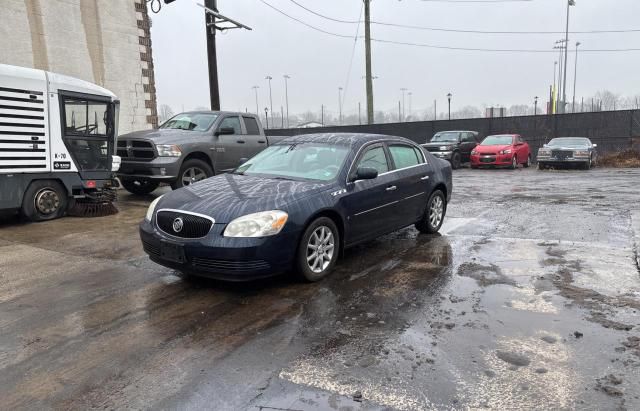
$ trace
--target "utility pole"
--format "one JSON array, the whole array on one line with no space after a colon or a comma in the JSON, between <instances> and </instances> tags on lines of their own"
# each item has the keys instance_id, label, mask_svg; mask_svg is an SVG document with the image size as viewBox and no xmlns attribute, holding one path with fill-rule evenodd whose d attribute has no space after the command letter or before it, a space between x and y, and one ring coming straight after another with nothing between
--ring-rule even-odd
<instances>
[{"instance_id":1,"label":"utility pole","mask_svg":"<svg viewBox=\"0 0 640 411\"><path fill-rule=\"evenodd\" d=\"M282 77L284 77L285 83L285 92L286 112L286 118L287 118L286 122L287 128L290 128L289 115L289 111L288 92L288 81L291 77L286 74Z\"/></svg>"},{"instance_id":2,"label":"utility pole","mask_svg":"<svg viewBox=\"0 0 640 411\"><path fill-rule=\"evenodd\" d=\"M273 109L272 92L271 81L273 78L269 75L264 78L267 80L268 80L269 88L270 106L271 118L273 124Z\"/></svg>"},{"instance_id":3,"label":"utility pole","mask_svg":"<svg viewBox=\"0 0 640 411\"><path fill-rule=\"evenodd\" d=\"M409 117L411 117L412 113L412 92L410 92L408 93L409 101Z\"/></svg>"},{"instance_id":4,"label":"utility pole","mask_svg":"<svg viewBox=\"0 0 640 411\"><path fill-rule=\"evenodd\" d=\"M575 114L576 95L577 73L578 51L578 47L582 44L580 42L576 42L576 53L575 58L574 79L573 91L572 108L572 112L574 112Z\"/></svg>"},{"instance_id":5,"label":"utility pole","mask_svg":"<svg viewBox=\"0 0 640 411\"><path fill-rule=\"evenodd\" d=\"M207 54L209 78L210 98L210 103L212 111L219 111L221 106L220 104L219 87L217 64L216 41L216 30L226 30L236 28L243 28L249 30L253 29L218 13L217 4L217 0L205 0L205 5L200 7L205 8L205 22L207 46Z\"/></svg>"},{"instance_id":6,"label":"utility pole","mask_svg":"<svg viewBox=\"0 0 640 411\"><path fill-rule=\"evenodd\" d=\"M557 103L563 103L560 105L556 103L556 112L564 113L564 100L561 99L562 94L563 82L562 76L563 70L563 58L566 47L565 40L561 39L556 42L556 46L553 47L560 50L559 63L558 80Z\"/></svg>"},{"instance_id":7,"label":"utility pole","mask_svg":"<svg viewBox=\"0 0 640 411\"><path fill-rule=\"evenodd\" d=\"M437 100L434 100L434 121L437 120Z\"/></svg>"},{"instance_id":8,"label":"utility pole","mask_svg":"<svg viewBox=\"0 0 640 411\"><path fill-rule=\"evenodd\" d=\"M537 116L537 112L538 98L540 97L536 96L535 95L534 102L534 116Z\"/></svg>"},{"instance_id":9,"label":"utility pole","mask_svg":"<svg viewBox=\"0 0 640 411\"><path fill-rule=\"evenodd\" d=\"M342 92L343 88L341 87L338 88L339 94L339 123L341 126L343 122L342 111Z\"/></svg>"},{"instance_id":10,"label":"utility pole","mask_svg":"<svg viewBox=\"0 0 640 411\"><path fill-rule=\"evenodd\" d=\"M451 120L451 104L452 94L450 93L447 94L448 102L448 120Z\"/></svg>"},{"instance_id":11,"label":"utility pole","mask_svg":"<svg viewBox=\"0 0 640 411\"><path fill-rule=\"evenodd\" d=\"M324 128L324 105L321 105L321 124Z\"/></svg>"},{"instance_id":12,"label":"utility pole","mask_svg":"<svg viewBox=\"0 0 640 411\"><path fill-rule=\"evenodd\" d=\"M256 114L259 118L260 113L259 112L258 96L258 92L259 86L256 85L251 88L254 89L255 93L255 95L256 110Z\"/></svg>"},{"instance_id":13,"label":"utility pole","mask_svg":"<svg viewBox=\"0 0 640 411\"><path fill-rule=\"evenodd\" d=\"M551 104L550 110L551 114L555 114L556 98L555 99L556 87L556 78L558 61L555 61L554 64L553 84L553 88L551 93L550 106Z\"/></svg>"},{"instance_id":14,"label":"utility pole","mask_svg":"<svg viewBox=\"0 0 640 411\"><path fill-rule=\"evenodd\" d=\"M398 104L398 122L402 122L401 115L401 102L399 99Z\"/></svg>"},{"instance_id":15,"label":"utility pole","mask_svg":"<svg viewBox=\"0 0 640 411\"><path fill-rule=\"evenodd\" d=\"M371 64L371 46L370 23L370 0L364 0L365 32L365 41L366 85L367 107L367 120L368 124L373 124L374 120L373 82Z\"/></svg>"},{"instance_id":16,"label":"utility pole","mask_svg":"<svg viewBox=\"0 0 640 411\"><path fill-rule=\"evenodd\" d=\"M567 103L566 102L566 89L567 69L568 47L568 38L570 7L575 5L575 0L568 0L567 3L566 27L565 35L564 48L565 46L564 64L563 87L563 104Z\"/></svg>"},{"instance_id":17,"label":"utility pole","mask_svg":"<svg viewBox=\"0 0 640 411\"><path fill-rule=\"evenodd\" d=\"M405 93L407 90L407 88L400 88L400 89L402 93L402 121L404 121L406 117L405 104Z\"/></svg>"},{"instance_id":18,"label":"utility pole","mask_svg":"<svg viewBox=\"0 0 640 411\"><path fill-rule=\"evenodd\" d=\"M281 128L284 128L284 109L282 105L281 106Z\"/></svg>"},{"instance_id":19,"label":"utility pole","mask_svg":"<svg viewBox=\"0 0 640 411\"><path fill-rule=\"evenodd\" d=\"M358 102L358 113L359 125L362 125L361 114L361 104L362 103Z\"/></svg>"}]
</instances>

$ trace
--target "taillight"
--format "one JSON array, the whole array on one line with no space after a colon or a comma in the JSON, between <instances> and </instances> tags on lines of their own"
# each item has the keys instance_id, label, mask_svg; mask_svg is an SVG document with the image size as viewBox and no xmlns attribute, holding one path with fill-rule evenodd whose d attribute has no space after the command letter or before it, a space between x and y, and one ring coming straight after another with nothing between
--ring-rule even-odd
<instances>
[{"instance_id":1,"label":"taillight","mask_svg":"<svg viewBox=\"0 0 640 411\"><path fill-rule=\"evenodd\" d=\"M96 188L96 181L94 180L87 180L84 185L85 185L86 188Z\"/></svg>"}]
</instances>

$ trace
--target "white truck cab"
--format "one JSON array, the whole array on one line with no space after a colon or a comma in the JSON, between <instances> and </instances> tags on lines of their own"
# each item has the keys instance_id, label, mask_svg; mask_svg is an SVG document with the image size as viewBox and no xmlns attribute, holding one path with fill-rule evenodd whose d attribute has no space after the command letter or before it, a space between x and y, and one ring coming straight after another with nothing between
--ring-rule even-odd
<instances>
[{"instance_id":1,"label":"white truck cab","mask_svg":"<svg viewBox=\"0 0 640 411\"><path fill-rule=\"evenodd\" d=\"M101 201L105 198L115 197L113 187L117 185L113 174L119 168L120 158L114 155L118 121L119 101L113 93L97 85L75 78L35 69L0 64L0 210L18 210L27 218L33 221L50 220L64 215L70 205L84 201Z\"/></svg>"}]
</instances>

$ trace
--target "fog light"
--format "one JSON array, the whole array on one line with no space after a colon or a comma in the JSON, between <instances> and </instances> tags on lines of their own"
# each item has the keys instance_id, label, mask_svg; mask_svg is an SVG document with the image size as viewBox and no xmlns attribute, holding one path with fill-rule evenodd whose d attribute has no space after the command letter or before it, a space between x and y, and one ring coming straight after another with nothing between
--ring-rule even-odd
<instances>
[{"instance_id":1,"label":"fog light","mask_svg":"<svg viewBox=\"0 0 640 411\"><path fill-rule=\"evenodd\" d=\"M160 168L160 173L162 176L166 176L166 168Z\"/></svg>"}]
</instances>

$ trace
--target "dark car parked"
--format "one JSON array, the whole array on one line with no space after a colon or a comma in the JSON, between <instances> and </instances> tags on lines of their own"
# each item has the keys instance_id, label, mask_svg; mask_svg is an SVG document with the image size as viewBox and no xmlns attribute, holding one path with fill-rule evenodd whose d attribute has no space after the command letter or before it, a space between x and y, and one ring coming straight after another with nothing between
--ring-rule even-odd
<instances>
[{"instance_id":1,"label":"dark car parked","mask_svg":"<svg viewBox=\"0 0 640 411\"><path fill-rule=\"evenodd\" d=\"M578 166L587 170L591 168L597 162L597 153L596 149L597 145L592 143L590 139L582 137L559 137L552 140L539 149L537 159L539 169L544 169L550 167L557 167Z\"/></svg>"},{"instance_id":2,"label":"dark car parked","mask_svg":"<svg viewBox=\"0 0 640 411\"><path fill-rule=\"evenodd\" d=\"M235 281L256 279L294 270L301 277L309 281L319 280L331 271L338 257L346 248L413 224L423 233L435 233L440 229L452 191L451 168L447 162L435 158L411 141L400 137L362 134L316 134L288 138L266 149L231 173L213 177L161 196L152 203L139 229L144 249L154 262L191 274Z\"/></svg>"},{"instance_id":3,"label":"dark car parked","mask_svg":"<svg viewBox=\"0 0 640 411\"><path fill-rule=\"evenodd\" d=\"M480 141L479 133L474 131L445 131L436 133L428 143L421 145L435 156L442 159L448 160L451 164L453 169L458 169L464 163L470 161L470 153L476 147Z\"/></svg>"}]
</instances>

